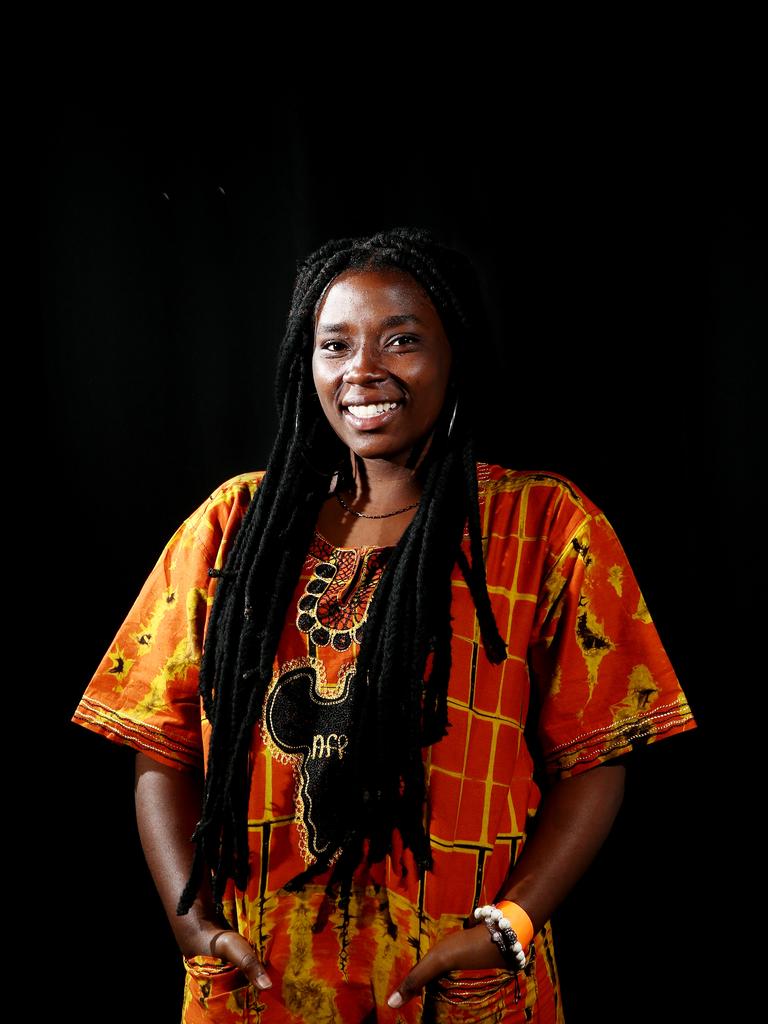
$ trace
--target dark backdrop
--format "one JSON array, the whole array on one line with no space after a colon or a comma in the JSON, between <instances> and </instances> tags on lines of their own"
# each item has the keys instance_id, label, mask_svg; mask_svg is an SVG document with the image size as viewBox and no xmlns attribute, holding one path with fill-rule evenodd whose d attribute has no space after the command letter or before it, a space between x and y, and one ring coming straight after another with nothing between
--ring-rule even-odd
<instances>
[{"instance_id":1,"label":"dark backdrop","mask_svg":"<svg viewBox=\"0 0 768 1024\"><path fill-rule=\"evenodd\" d=\"M742 125L721 121L707 133L662 102L649 114L641 102L583 110L565 100L552 116L510 115L502 105L454 102L409 115L382 102L372 120L345 111L322 121L291 97L170 107L156 101L100 99L95 90L86 102L51 101L41 125L42 299L50 423L42 483L33 481L29 504L46 510L44 571L56 584L58 614L47 617L44 704L52 710L54 787L48 810L42 877L67 926L67 948L86 960L76 987L80 1020L175 1022L179 1012L181 966L134 833L131 753L68 723L75 705L165 542L183 519L225 478L263 466L275 424L270 383L298 259L327 239L407 223L431 227L475 257L496 333L477 352L486 370L485 456L514 467L552 469L572 477L603 509L618 531L699 722L699 729L638 754L615 832L556 920L568 1024L635 1019L675 1020L698 1009L733 1009L734 990L723 974L735 929L730 833L741 812L731 750L749 669L741 641L757 490L751 444L749 383L758 375L764 307L764 224L757 165Z\"/></svg>"}]
</instances>

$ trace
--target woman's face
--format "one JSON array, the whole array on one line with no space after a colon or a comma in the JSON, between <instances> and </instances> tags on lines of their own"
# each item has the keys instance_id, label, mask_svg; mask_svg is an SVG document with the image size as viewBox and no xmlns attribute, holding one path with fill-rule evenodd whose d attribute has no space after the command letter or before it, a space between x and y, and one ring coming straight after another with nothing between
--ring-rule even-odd
<instances>
[{"instance_id":1,"label":"woman's face","mask_svg":"<svg viewBox=\"0 0 768 1024\"><path fill-rule=\"evenodd\" d=\"M451 349L440 318L427 293L407 272L391 269L343 271L331 284L317 309L312 365L315 387L328 422L342 441L363 459L383 459L405 465L414 446L429 435L444 404L452 362Z\"/></svg>"}]
</instances>

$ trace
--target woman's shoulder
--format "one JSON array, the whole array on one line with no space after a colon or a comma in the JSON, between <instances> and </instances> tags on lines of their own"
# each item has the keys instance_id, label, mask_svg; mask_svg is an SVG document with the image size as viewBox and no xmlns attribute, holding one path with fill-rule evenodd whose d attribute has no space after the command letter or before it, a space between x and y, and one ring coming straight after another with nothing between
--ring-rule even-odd
<instances>
[{"instance_id":1,"label":"woman's shoulder","mask_svg":"<svg viewBox=\"0 0 768 1024\"><path fill-rule=\"evenodd\" d=\"M481 499L507 495L510 501L517 503L524 497L527 502L533 501L537 504L552 509L556 507L589 516L600 515L600 510L573 480L558 472L541 469L517 469L494 463L479 462L477 466L479 491Z\"/></svg>"},{"instance_id":2,"label":"woman's shoulder","mask_svg":"<svg viewBox=\"0 0 768 1024\"><path fill-rule=\"evenodd\" d=\"M228 478L213 489L184 522L183 528L209 551L215 551L221 542L222 538L236 527L245 514L252 499L262 481L265 470L253 470L244 472Z\"/></svg>"},{"instance_id":3,"label":"woman's shoulder","mask_svg":"<svg viewBox=\"0 0 768 1024\"><path fill-rule=\"evenodd\" d=\"M478 466L478 485L483 533L491 546L503 547L524 543L529 558L534 549L544 551L542 564L547 572L565 553L586 551L592 546L611 552L611 558L616 562L613 530L602 511L573 480L561 473L547 470L519 470L496 464Z\"/></svg>"},{"instance_id":4,"label":"woman's shoulder","mask_svg":"<svg viewBox=\"0 0 768 1024\"><path fill-rule=\"evenodd\" d=\"M251 499L262 482L265 470L252 470L238 474L227 479L217 486L207 500L213 503L223 503L236 500L243 496L247 496L249 500Z\"/></svg>"}]
</instances>

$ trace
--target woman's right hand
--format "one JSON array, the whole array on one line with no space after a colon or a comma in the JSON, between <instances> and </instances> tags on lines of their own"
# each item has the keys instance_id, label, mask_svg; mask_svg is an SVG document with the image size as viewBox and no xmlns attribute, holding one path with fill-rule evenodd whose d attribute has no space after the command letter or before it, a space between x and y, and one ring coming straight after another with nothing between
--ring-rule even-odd
<instances>
[{"instance_id":1,"label":"woman's right hand","mask_svg":"<svg viewBox=\"0 0 768 1024\"><path fill-rule=\"evenodd\" d=\"M260 989L267 989L271 987L272 983L262 963L247 940L239 933L233 930L218 930L209 941L211 955L227 961L238 967L251 983Z\"/></svg>"},{"instance_id":2,"label":"woman's right hand","mask_svg":"<svg viewBox=\"0 0 768 1024\"><path fill-rule=\"evenodd\" d=\"M166 766L141 752L136 755L135 796L138 828L145 857L182 955L186 958L209 955L233 964L259 989L270 988L272 983L262 963L246 939L217 918L209 887L204 882L188 913L182 916L176 915L176 908L192 867L194 848L191 838L201 813L202 779L199 774Z\"/></svg>"}]
</instances>

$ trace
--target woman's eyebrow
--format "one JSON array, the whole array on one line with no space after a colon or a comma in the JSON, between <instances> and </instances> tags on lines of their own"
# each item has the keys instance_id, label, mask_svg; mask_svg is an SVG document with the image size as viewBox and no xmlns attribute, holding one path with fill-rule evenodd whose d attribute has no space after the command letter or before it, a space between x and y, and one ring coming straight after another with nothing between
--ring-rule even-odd
<instances>
[{"instance_id":1,"label":"woman's eyebrow","mask_svg":"<svg viewBox=\"0 0 768 1024\"><path fill-rule=\"evenodd\" d=\"M424 326L424 322L413 312L408 314L399 314L388 317L383 320L381 326L385 328L396 327L408 322L414 322ZM330 333L341 333L348 329L347 323L342 322L340 323L333 323L319 324L317 328L317 332Z\"/></svg>"}]
</instances>

